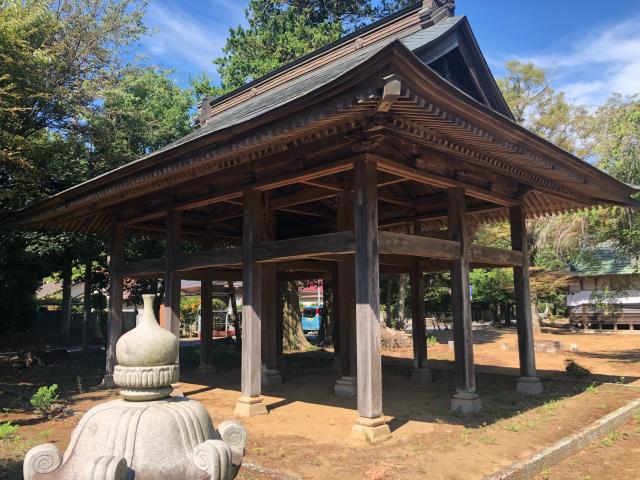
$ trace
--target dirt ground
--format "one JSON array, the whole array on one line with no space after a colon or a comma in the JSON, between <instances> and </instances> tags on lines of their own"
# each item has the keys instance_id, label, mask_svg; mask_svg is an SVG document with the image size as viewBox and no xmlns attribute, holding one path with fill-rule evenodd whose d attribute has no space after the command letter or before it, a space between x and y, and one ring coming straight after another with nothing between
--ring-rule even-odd
<instances>
[{"instance_id":1,"label":"dirt ground","mask_svg":"<svg viewBox=\"0 0 640 480\"><path fill-rule=\"evenodd\" d=\"M640 415L636 415L635 418L619 429L594 442L587 448L557 465L547 469L537 476L534 480L591 480L617 478L622 478L631 480L640 478L640 462L638 458L640 454Z\"/></svg>"},{"instance_id":2,"label":"dirt ground","mask_svg":"<svg viewBox=\"0 0 640 480\"><path fill-rule=\"evenodd\" d=\"M536 353L539 370L544 378L545 393L541 398L527 399L514 394L518 365L515 332L509 329L475 331L475 355L478 389L485 407L481 414L467 418L450 414L448 407L453 390L452 352L447 344L448 332L438 335L438 344L429 349L435 382L425 387L413 386L409 380L411 350L383 351L384 409L393 437L382 444L368 445L347 440L356 415L356 400L334 398L332 391L337 374L331 352L319 351L287 355L283 369L284 385L265 394L269 415L244 420L250 439L245 462L281 473L261 473L252 468L243 469L241 479L328 478L376 480L425 478L426 473L430 479L479 479L528 456L640 396L640 386L623 385L640 379L640 337L632 334L541 334L538 338L578 344L578 352ZM102 358L96 354L89 359L55 359L47 365L21 369L0 364L0 422L12 421L18 428L16 433L0 442L0 479L19 479L21 458L28 449L39 443L52 442L64 450L75 425L90 407L117 394L113 391L86 391L98 383ZM224 346L214 352L218 373L204 376L193 369L198 358L194 349L180 353L183 361L182 390L185 395L203 402L216 422L233 417L233 409L239 394L239 355L233 348ZM58 383L69 410L68 417L47 421L32 413L26 400L39 384ZM567 357L592 370L593 375L579 381L564 374L564 361ZM623 431L606 450L625 449L631 458L638 443L627 442ZM604 477L596 474L591 478L629 479L638 477L616 468ZM586 479L594 465L584 462L584 477L551 476ZM630 432L637 436L637 426L629 425Z\"/></svg>"}]
</instances>

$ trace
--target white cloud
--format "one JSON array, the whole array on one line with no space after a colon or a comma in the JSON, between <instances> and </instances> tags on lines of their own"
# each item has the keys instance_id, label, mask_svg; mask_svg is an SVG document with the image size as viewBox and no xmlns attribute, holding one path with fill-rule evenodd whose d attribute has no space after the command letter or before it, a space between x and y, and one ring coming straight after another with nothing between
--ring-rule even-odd
<instances>
[{"instance_id":1,"label":"white cloud","mask_svg":"<svg viewBox=\"0 0 640 480\"><path fill-rule=\"evenodd\" d=\"M519 59L523 61L531 61L553 72L553 83L560 90L564 90L569 98L579 103L587 105L600 105L614 92L626 95L640 93L640 16L636 16L614 26L600 26L588 32L581 38L564 41L554 45L550 52Z\"/></svg>"},{"instance_id":2,"label":"white cloud","mask_svg":"<svg viewBox=\"0 0 640 480\"><path fill-rule=\"evenodd\" d=\"M151 34L143 39L143 47L153 63L178 69L178 75L184 78L197 75L204 71L217 78L216 69L212 60L222 54L222 48L226 40L229 26L234 26L242 20L243 11L240 5L228 0L215 0L205 7L209 10L201 18L182 9L179 3L170 5L151 1L144 20L151 30Z\"/></svg>"}]
</instances>

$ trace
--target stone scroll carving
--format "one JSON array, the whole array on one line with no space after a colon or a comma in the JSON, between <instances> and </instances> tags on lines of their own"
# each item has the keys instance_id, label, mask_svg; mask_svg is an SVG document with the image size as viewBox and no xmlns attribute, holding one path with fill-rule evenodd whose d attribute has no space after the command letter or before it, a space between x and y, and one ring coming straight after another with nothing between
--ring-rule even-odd
<instances>
[{"instance_id":1,"label":"stone scroll carving","mask_svg":"<svg viewBox=\"0 0 640 480\"><path fill-rule=\"evenodd\" d=\"M234 421L221 422L217 431L206 409L198 402L187 398L169 395L179 376L179 367L176 362L178 353L176 337L160 327L153 314L153 295L144 295L145 312L135 329L122 336L117 345L117 355L127 359L114 370L114 382L121 387L121 393L124 398L100 404L88 411L75 429L63 458L54 444L40 445L30 450L24 459L23 472L25 480L47 479L82 480L230 480L235 478L242 463L247 441L247 434L243 425Z\"/></svg>"}]
</instances>

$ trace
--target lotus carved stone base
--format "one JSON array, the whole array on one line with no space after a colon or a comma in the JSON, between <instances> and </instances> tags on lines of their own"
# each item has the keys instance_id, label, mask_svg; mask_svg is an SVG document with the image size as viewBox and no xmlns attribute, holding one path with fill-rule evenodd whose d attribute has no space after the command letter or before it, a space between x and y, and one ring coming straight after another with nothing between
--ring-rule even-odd
<instances>
[{"instance_id":1,"label":"lotus carved stone base","mask_svg":"<svg viewBox=\"0 0 640 480\"><path fill-rule=\"evenodd\" d=\"M24 480L48 479L81 480L206 480L229 480L235 478L243 457L246 440L246 431L241 424L231 421L222 422L216 430L206 409L196 401L180 397L172 397L157 401L136 401L116 400L96 406L85 415L74 431L68 448L62 458L54 444L47 444L36 447L28 452L23 465Z\"/></svg>"}]
</instances>

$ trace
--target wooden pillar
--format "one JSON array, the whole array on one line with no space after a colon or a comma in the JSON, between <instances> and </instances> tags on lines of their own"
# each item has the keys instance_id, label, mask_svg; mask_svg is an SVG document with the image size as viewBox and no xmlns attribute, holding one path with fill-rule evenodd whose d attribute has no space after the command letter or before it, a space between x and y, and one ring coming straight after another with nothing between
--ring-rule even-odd
<instances>
[{"instance_id":1,"label":"wooden pillar","mask_svg":"<svg viewBox=\"0 0 640 480\"><path fill-rule=\"evenodd\" d=\"M456 390L451 403L451 410L467 413L479 411L482 407L481 401L476 392L474 361L473 356L473 343L469 272L469 250L471 239L468 233L465 216L466 211L465 192L463 188L453 188L448 191L448 230L450 239L460 242L460 258L453 261L451 273L451 294L455 359L455 376Z\"/></svg>"},{"instance_id":2,"label":"wooden pillar","mask_svg":"<svg viewBox=\"0 0 640 480\"><path fill-rule=\"evenodd\" d=\"M382 383L380 337L379 273L378 230L377 178L376 163L362 156L356 159L354 172L355 208L354 215L355 237L356 331L357 335L357 386L358 418L353 428L353 434L364 436L370 441L376 441L388 437L390 432L382 414Z\"/></svg>"},{"instance_id":3,"label":"wooden pillar","mask_svg":"<svg viewBox=\"0 0 640 480\"><path fill-rule=\"evenodd\" d=\"M72 262L70 258L65 258L63 261L62 276L62 302L61 335L62 340L66 346L70 346L71 336L71 300L72 266Z\"/></svg>"},{"instance_id":4,"label":"wooden pillar","mask_svg":"<svg viewBox=\"0 0 640 480\"><path fill-rule=\"evenodd\" d=\"M235 414L239 416L251 416L268 413L266 407L261 396L261 337L262 293L263 284L262 277L262 265L252 260L253 245L260 241L261 225L263 218L264 209L262 193L254 189L246 189L244 193L243 234L243 298L242 331L241 376L241 391L242 395L236 404Z\"/></svg>"},{"instance_id":5,"label":"wooden pillar","mask_svg":"<svg viewBox=\"0 0 640 480\"><path fill-rule=\"evenodd\" d=\"M280 281L277 285L277 297L276 320L276 359L277 365L281 366L284 362L283 344L284 328L284 299L286 284Z\"/></svg>"},{"instance_id":6,"label":"wooden pillar","mask_svg":"<svg viewBox=\"0 0 640 480\"><path fill-rule=\"evenodd\" d=\"M122 224L116 223L111 227L109 266L109 299L108 316L105 377L103 381L103 386L113 386L113 382L112 377L115 365L117 364L116 353L116 344L123 332L123 280L118 271L121 267L124 261L124 230Z\"/></svg>"},{"instance_id":7,"label":"wooden pillar","mask_svg":"<svg viewBox=\"0 0 640 480\"><path fill-rule=\"evenodd\" d=\"M181 211L171 209L167 212L166 225L166 256L165 279L164 311L165 327L180 339L180 290L181 284L179 276L176 270L176 261L181 252Z\"/></svg>"},{"instance_id":8,"label":"wooden pillar","mask_svg":"<svg viewBox=\"0 0 640 480\"><path fill-rule=\"evenodd\" d=\"M85 263L84 285L83 300L83 310L82 333L82 349L87 350L91 342L91 335L92 331L91 327L92 289L92 261L88 259Z\"/></svg>"},{"instance_id":9,"label":"wooden pillar","mask_svg":"<svg viewBox=\"0 0 640 480\"><path fill-rule=\"evenodd\" d=\"M201 287L200 330L200 365L198 369L204 373L210 373L215 371L212 356L212 351L213 319L213 307L212 303L213 297L213 285L211 280L201 280Z\"/></svg>"},{"instance_id":10,"label":"wooden pillar","mask_svg":"<svg viewBox=\"0 0 640 480\"><path fill-rule=\"evenodd\" d=\"M262 298L261 335L262 363L261 380L263 388L273 388L282 384L282 376L277 367L277 315L278 301L277 297L278 291L275 263L268 263L262 266ZM269 209L267 204L265 214L261 223L262 232L260 236L261 241L275 240L277 224L276 211ZM282 336L279 341L282 343Z\"/></svg>"},{"instance_id":11,"label":"wooden pillar","mask_svg":"<svg viewBox=\"0 0 640 480\"><path fill-rule=\"evenodd\" d=\"M528 258L528 250L525 213L522 206L514 206L509 209L510 217L511 237L512 249L522 252L522 259L523 263L521 267L514 267L514 280L516 307L516 314L520 367L520 378L517 384L517 392L527 395L540 395L543 391L543 385L537 377L535 358L530 288Z\"/></svg>"},{"instance_id":12,"label":"wooden pillar","mask_svg":"<svg viewBox=\"0 0 640 480\"><path fill-rule=\"evenodd\" d=\"M413 359L413 368L411 376L412 381L416 383L423 384L431 382L432 378L431 372L427 366L426 333L424 299L424 277L416 262L416 264L410 274L411 292L413 317L412 321Z\"/></svg>"},{"instance_id":13,"label":"wooden pillar","mask_svg":"<svg viewBox=\"0 0 640 480\"><path fill-rule=\"evenodd\" d=\"M336 396L351 398L357 396L357 377L356 350L355 319L356 306L355 301L355 255L343 255L342 261L338 263L336 278L337 292L336 299L338 322L338 353L341 378L336 381L334 392ZM337 196L337 231L341 231L353 229L354 221L354 195L346 185L345 190Z\"/></svg>"}]
</instances>

